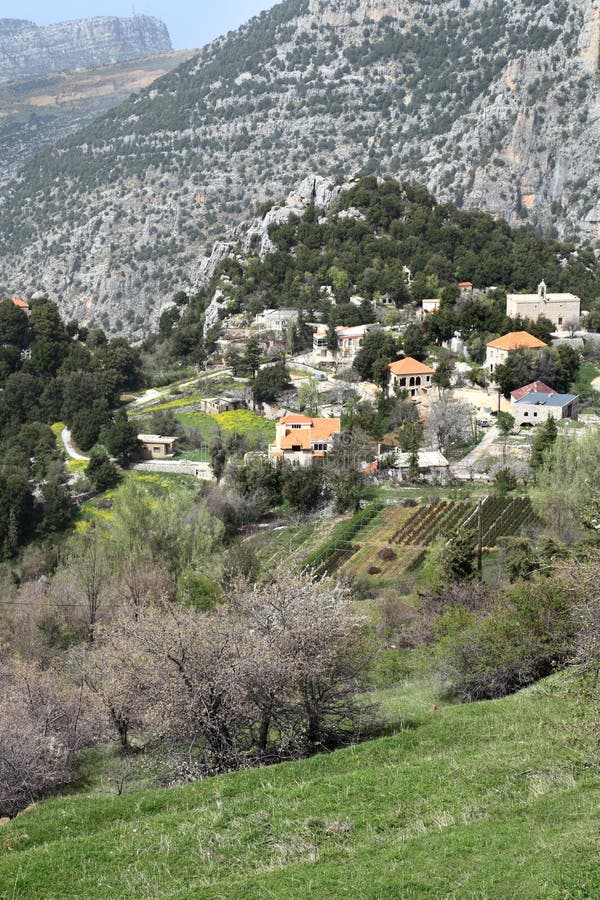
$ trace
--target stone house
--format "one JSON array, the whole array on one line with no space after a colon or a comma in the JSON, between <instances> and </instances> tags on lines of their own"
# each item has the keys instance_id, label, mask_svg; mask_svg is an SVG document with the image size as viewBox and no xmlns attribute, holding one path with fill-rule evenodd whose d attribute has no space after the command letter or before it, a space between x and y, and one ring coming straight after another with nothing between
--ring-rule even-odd
<instances>
[{"instance_id":1,"label":"stone house","mask_svg":"<svg viewBox=\"0 0 600 900\"><path fill-rule=\"evenodd\" d=\"M428 392L432 385L432 377L435 371L430 367L410 357L405 358L389 364L388 396L393 396L405 390L411 398L417 397Z\"/></svg>"},{"instance_id":2,"label":"stone house","mask_svg":"<svg viewBox=\"0 0 600 900\"><path fill-rule=\"evenodd\" d=\"M526 394L514 402L512 408L516 426L528 425L536 425L550 418L558 420L569 418L577 420L578 410L578 395L540 392L533 391Z\"/></svg>"},{"instance_id":3,"label":"stone house","mask_svg":"<svg viewBox=\"0 0 600 900\"><path fill-rule=\"evenodd\" d=\"M548 292L545 282L543 281L538 286L537 294L507 294L506 309L507 316L514 317L519 316L536 320L541 316L548 318L555 325L558 330L564 330L572 323L579 323L581 312L581 299L572 293L560 293Z\"/></svg>"},{"instance_id":4,"label":"stone house","mask_svg":"<svg viewBox=\"0 0 600 900\"><path fill-rule=\"evenodd\" d=\"M139 434L138 439L142 445L142 452L145 458L150 459L164 459L171 458L174 454L174 445L177 439L175 436L167 436L147 434Z\"/></svg>"},{"instance_id":5,"label":"stone house","mask_svg":"<svg viewBox=\"0 0 600 900\"><path fill-rule=\"evenodd\" d=\"M547 346L544 342L524 331L518 332L511 332L487 344L485 366L489 373L492 375L497 365L504 364L511 353L519 350L540 351Z\"/></svg>"},{"instance_id":6,"label":"stone house","mask_svg":"<svg viewBox=\"0 0 600 900\"><path fill-rule=\"evenodd\" d=\"M198 405L198 409L203 412L210 415L217 415L224 412L234 411L246 407L245 401L231 397L224 396L222 397L205 398L199 401Z\"/></svg>"},{"instance_id":7,"label":"stone house","mask_svg":"<svg viewBox=\"0 0 600 900\"><path fill-rule=\"evenodd\" d=\"M298 309L288 308L282 309L267 309L258 314L252 323L252 327L265 331L271 331L283 336L286 334L291 323L296 324L299 318L299 314Z\"/></svg>"}]
</instances>

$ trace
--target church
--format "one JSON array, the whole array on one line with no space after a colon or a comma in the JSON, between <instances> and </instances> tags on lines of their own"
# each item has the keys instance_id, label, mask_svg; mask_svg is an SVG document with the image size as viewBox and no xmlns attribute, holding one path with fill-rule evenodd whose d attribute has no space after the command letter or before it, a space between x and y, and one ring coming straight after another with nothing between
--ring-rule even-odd
<instances>
[{"instance_id":1,"label":"church","mask_svg":"<svg viewBox=\"0 0 600 900\"><path fill-rule=\"evenodd\" d=\"M570 293L549 293L543 280L538 286L537 294L507 294L506 315L514 318L518 316L536 321L541 315L553 322L558 331L565 330L572 325L579 326L581 310L581 303L580 298Z\"/></svg>"}]
</instances>

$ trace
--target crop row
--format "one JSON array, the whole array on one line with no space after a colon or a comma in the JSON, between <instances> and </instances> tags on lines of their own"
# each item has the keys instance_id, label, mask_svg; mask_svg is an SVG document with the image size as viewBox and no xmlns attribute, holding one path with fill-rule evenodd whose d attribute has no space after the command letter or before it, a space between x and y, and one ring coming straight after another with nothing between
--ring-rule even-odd
<instances>
[{"instance_id":1,"label":"crop row","mask_svg":"<svg viewBox=\"0 0 600 900\"><path fill-rule=\"evenodd\" d=\"M465 502L439 501L429 505L421 507L391 538L390 543L401 545L415 545L426 546L440 534L451 531L463 522L467 516L471 505Z\"/></svg>"},{"instance_id":2,"label":"crop row","mask_svg":"<svg viewBox=\"0 0 600 900\"><path fill-rule=\"evenodd\" d=\"M329 574L354 552L356 548L351 543L355 536L379 514L382 506L378 503L372 503L350 519L338 526L328 541L304 559L304 567L312 569L318 574Z\"/></svg>"},{"instance_id":3,"label":"crop row","mask_svg":"<svg viewBox=\"0 0 600 900\"><path fill-rule=\"evenodd\" d=\"M483 523L483 544L489 547L493 546L498 538L502 536L510 536L519 534L524 526L531 522L535 517L534 510L528 497L518 497L504 500L504 507L500 509L496 507L496 516L487 526Z\"/></svg>"}]
</instances>

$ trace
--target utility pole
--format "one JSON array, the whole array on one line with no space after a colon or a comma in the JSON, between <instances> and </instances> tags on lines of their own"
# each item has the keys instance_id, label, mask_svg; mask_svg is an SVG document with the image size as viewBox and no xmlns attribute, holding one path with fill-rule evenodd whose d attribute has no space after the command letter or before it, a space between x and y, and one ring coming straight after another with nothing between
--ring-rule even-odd
<instances>
[{"instance_id":1,"label":"utility pole","mask_svg":"<svg viewBox=\"0 0 600 900\"><path fill-rule=\"evenodd\" d=\"M480 499L477 506L478 539L477 540L477 570L480 576L482 571L483 536L482 515L482 505Z\"/></svg>"}]
</instances>

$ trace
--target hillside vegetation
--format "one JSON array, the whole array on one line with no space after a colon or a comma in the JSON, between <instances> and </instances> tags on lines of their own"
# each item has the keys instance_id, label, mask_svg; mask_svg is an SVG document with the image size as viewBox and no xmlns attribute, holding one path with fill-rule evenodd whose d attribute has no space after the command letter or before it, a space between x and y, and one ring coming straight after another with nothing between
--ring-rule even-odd
<instances>
[{"instance_id":1,"label":"hillside vegetation","mask_svg":"<svg viewBox=\"0 0 600 900\"><path fill-rule=\"evenodd\" d=\"M135 91L139 91L191 56L191 51L176 51L94 68L23 78L19 80L0 83L0 184L15 175L20 167L45 146L54 143L86 125L92 118L119 104Z\"/></svg>"},{"instance_id":2,"label":"hillside vegetation","mask_svg":"<svg viewBox=\"0 0 600 900\"><path fill-rule=\"evenodd\" d=\"M600 877L597 868L600 790L585 727L589 711L569 682L555 677L518 694L499 701L427 711L427 692L411 690L405 696L383 695L389 714L406 716L403 733L311 760L219 777L185 787L126 796L79 796L47 802L20 816L2 830L0 877L3 897L173 897L348 897L585 898L600 893Z\"/></svg>"},{"instance_id":3,"label":"hillside vegetation","mask_svg":"<svg viewBox=\"0 0 600 900\"><path fill-rule=\"evenodd\" d=\"M598 134L594 79L598 71L598 35L593 4L589 0L511 3L447 0L442 3L383 0L375 6L356 0L287 0L209 46L162 81L37 158L3 194L1 238L6 250L0 271L3 284L43 285L49 291L61 290L67 304L115 309L157 307L173 286L173 271L166 277L163 263L168 257L180 286L196 282L199 260L211 240L255 203L282 193L310 172L345 177L360 172L418 178L445 200L485 208L510 220L596 237L600 215L595 201L598 176L593 165ZM20 209L22 226L5 211Z\"/></svg>"}]
</instances>

